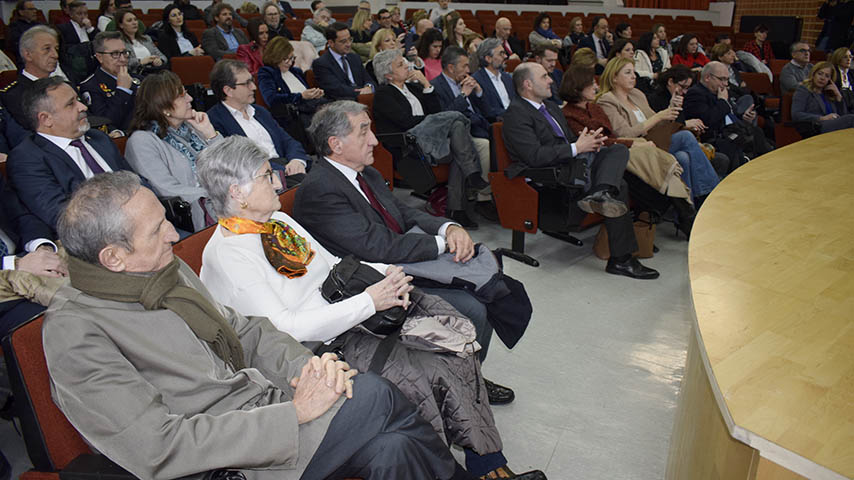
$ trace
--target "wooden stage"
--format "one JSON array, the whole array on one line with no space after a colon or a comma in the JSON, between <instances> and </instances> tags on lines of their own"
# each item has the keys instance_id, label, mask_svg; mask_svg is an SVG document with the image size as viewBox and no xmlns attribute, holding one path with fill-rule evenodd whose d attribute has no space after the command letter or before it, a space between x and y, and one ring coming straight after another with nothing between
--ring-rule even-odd
<instances>
[{"instance_id":1,"label":"wooden stage","mask_svg":"<svg viewBox=\"0 0 854 480\"><path fill-rule=\"evenodd\" d=\"M825 134L792 144L748 163L727 177L713 192L698 214L689 245L689 272L695 319L672 437L666 479L854 479L854 187L854 129Z\"/></svg>"}]
</instances>

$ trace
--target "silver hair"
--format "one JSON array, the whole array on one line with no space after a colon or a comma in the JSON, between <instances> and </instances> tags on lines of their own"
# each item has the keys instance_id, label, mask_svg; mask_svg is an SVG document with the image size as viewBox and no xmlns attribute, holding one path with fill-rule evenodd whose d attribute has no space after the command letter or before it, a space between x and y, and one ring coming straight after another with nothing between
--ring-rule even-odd
<instances>
[{"instance_id":1,"label":"silver hair","mask_svg":"<svg viewBox=\"0 0 854 480\"><path fill-rule=\"evenodd\" d=\"M208 193L206 205L212 215L219 219L235 216L239 210L231 198L230 187L235 184L247 195L250 191L249 187L256 171L269 159L269 155L262 150L255 142L245 136L233 135L217 142L205 148L198 157L196 171L200 184Z\"/></svg>"},{"instance_id":2,"label":"silver hair","mask_svg":"<svg viewBox=\"0 0 854 480\"><path fill-rule=\"evenodd\" d=\"M484 40L478 47L476 51L476 54L480 67L485 67L489 65L489 61L485 60L487 56L491 56L494 49L497 47L501 46L501 41L493 37L491 37Z\"/></svg>"},{"instance_id":3,"label":"silver hair","mask_svg":"<svg viewBox=\"0 0 854 480\"><path fill-rule=\"evenodd\" d=\"M402 56L400 51L397 49L390 49L377 53L373 59L373 66L376 78L380 85L384 85L389 83L389 82L386 76L392 73L392 64L398 57Z\"/></svg>"},{"instance_id":4,"label":"silver hair","mask_svg":"<svg viewBox=\"0 0 854 480\"><path fill-rule=\"evenodd\" d=\"M725 65L720 62L716 61L709 61L702 69L700 75L700 81L704 81L709 75L713 73L714 69L719 65L724 66L726 69Z\"/></svg>"},{"instance_id":5,"label":"silver hair","mask_svg":"<svg viewBox=\"0 0 854 480\"><path fill-rule=\"evenodd\" d=\"M320 15L323 11L324 12L328 13L331 18L331 12L328 8L324 7L317 10L313 13L313 20L315 21L319 20Z\"/></svg>"},{"instance_id":6,"label":"silver hair","mask_svg":"<svg viewBox=\"0 0 854 480\"><path fill-rule=\"evenodd\" d=\"M123 40L120 32L116 31L104 31L97 34L92 42L93 51L96 53L102 52L104 49L104 43L109 40Z\"/></svg>"},{"instance_id":7,"label":"silver hair","mask_svg":"<svg viewBox=\"0 0 854 480\"><path fill-rule=\"evenodd\" d=\"M25 31L22 35L19 42L19 53L23 59L23 52L25 51L32 52L35 48L34 42L37 35L42 34L47 34L53 36L56 41L59 42L59 38L57 32L52 28L45 25L36 25Z\"/></svg>"},{"instance_id":8,"label":"silver hair","mask_svg":"<svg viewBox=\"0 0 854 480\"><path fill-rule=\"evenodd\" d=\"M140 179L135 173L128 171L118 171L96 175L78 186L58 219L57 226L58 237L69 254L89 263L98 264L100 252L108 245L116 245L133 252L132 240L134 227L123 207L141 188Z\"/></svg>"},{"instance_id":9,"label":"silver hair","mask_svg":"<svg viewBox=\"0 0 854 480\"><path fill-rule=\"evenodd\" d=\"M328 156L332 153L331 149L328 143L328 139L333 136L342 137L349 135L352 130L350 121L350 117L360 114L367 111L367 106L358 102L347 100L340 100L328 104L316 112L309 127L309 133L316 148L321 155Z\"/></svg>"}]
</instances>

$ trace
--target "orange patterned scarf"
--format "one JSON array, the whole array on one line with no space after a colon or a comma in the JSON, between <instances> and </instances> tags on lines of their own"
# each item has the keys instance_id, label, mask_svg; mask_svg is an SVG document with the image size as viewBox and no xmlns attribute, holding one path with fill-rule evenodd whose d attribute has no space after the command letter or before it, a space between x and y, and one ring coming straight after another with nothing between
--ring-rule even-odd
<instances>
[{"instance_id":1,"label":"orange patterned scarf","mask_svg":"<svg viewBox=\"0 0 854 480\"><path fill-rule=\"evenodd\" d=\"M265 255L270 263L278 272L290 279L303 276L307 271L307 266L313 260L315 253L310 247L310 243L298 234L287 224L279 220L272 219L265 223L237 217L223 218L218 223L235 234L246 234L255 233L260 234L261 241Z\"/></svg>"}]
</instances>

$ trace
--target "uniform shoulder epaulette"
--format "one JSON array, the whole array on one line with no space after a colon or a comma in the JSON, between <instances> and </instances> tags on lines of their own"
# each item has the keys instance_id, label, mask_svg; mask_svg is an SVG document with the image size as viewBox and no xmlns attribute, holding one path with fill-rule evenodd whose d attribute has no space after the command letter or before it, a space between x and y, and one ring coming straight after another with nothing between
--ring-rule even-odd
<instances>
[{"instance_id":1,"label":"uniform shoulder epaulette","mask_svg":"<svg viewBox=\"0 0 854 480\"><path fill-rule=\"evenodd\" d=\"M15 80L9 84L5 87L1 89L0 88L0 93L6 93L9 89L13 87L17 84L17 80Z\"/></svg>"},{"instance_id":2,"label":"uniform shoulder epaulette","mask_svg":"<svg viewBox=\"0 0 854 480\"><path fill-rule=\"evenodd\" d=\"M87 82L94 77L94 73L93 73L82 81L81 81L79 85L83 85L82 84Z\"/></svg>"}]
</instances>

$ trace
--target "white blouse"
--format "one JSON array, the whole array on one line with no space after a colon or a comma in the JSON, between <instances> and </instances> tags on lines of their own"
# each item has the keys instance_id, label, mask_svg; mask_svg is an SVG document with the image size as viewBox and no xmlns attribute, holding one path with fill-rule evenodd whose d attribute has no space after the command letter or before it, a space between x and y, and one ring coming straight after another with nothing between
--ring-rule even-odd
<instances>
[{"instance_id":1,"label":"white blouse","mask_svg":"<svg viewBox=\"0 0 854 480\"><path fill-rule=\"evenodd\" d=\"M315 252L315 256L307 268L307 273L301 277L290 279L278 273L269 263L263 252L259 234L244 234L225 237L222 232L223 227L217 226L203 253L203 264L200 274L201 280L218 301L233 308L243 315L268 317L276 328L289 334L299 341L329 341L363 321L375 313L375 307L369 294L365 292L337 303L330 304L321 296L320 287L331 269L341 259L332 255L302 227L285 213L275 212L273 218L285 222L308 241ZM388 266L384 264L367 264L384 274Z\"/></svg>"},{"instance_id":2,"label":"white blouse","mask_svg":"<svg viewBox=\"0 0 854 480\"><path fill-rule=\"evenodd\" d=\"M151 56L151 52L141 43L138 40L134 39L132 46L135 55L137 59L141 60L150 56Z\"/></svg>"},{"instance_id":3,"label":"white blouse","mask_svg":"<svg viewBox=\"0 0 854 480\"><path fill-rule=\"evenodd\" d=\"M281 73L282 78L290 90L291 93L297 94L301 93L306 90L305 86L291 71L286 71Z\"/></svg>"}]
</instances>

